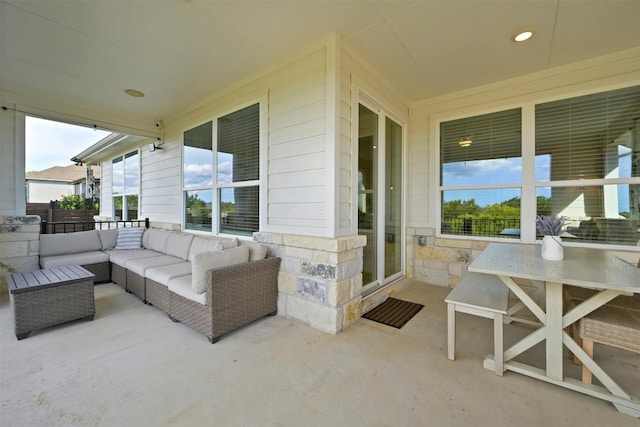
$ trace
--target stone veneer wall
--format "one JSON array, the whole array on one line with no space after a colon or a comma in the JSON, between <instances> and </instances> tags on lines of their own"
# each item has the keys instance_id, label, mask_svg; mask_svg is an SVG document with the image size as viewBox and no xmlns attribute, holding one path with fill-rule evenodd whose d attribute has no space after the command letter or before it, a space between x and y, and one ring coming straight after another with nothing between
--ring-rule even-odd
<instances>
[{"instance_id":1,"label":"stone veneer wall","mask_svg":"<svg viewBox=\"0 0 640 427\"><path fill-rule=\"evenodd\" d=\"M435 236L435 228L407 228L407 260L406 275L416 280L435 285L453 287L459 282L466 271L468 265L490 242L483 241L440 238ZM419 245L420 236L425 237L425 245Z\"/></svg>"},{"instance_id":2,"label":"stone veneer wall","mask_svg":"<svg viewBox=\"0 0 640 427\"><path fill-rule=\"evenodd\" d=\"M39 268L39 251L40 217L36 215L27 215L23 216L0 216L0 292L4 293L8 293L6 278L6 274L17 272L21 272L35 270Z\"/></svg>"},{"instance_id":3,"label":"stone veneer wall","mask_svg":"<svg viewBox=\"0 0 640 427\"><path fill-rule=\"evenodd\" d=\"M352 236L340 238L328 238L262 232L254 234L254 240L268 245L271 254L281 258L282 262L278 280L279 293L278 314L295 319L327 332L336 333L348 327L360 317L362 308L361 290L362 286L362 269L363 249L367 239L363 236Z\"/></svg>"}]
</instances>

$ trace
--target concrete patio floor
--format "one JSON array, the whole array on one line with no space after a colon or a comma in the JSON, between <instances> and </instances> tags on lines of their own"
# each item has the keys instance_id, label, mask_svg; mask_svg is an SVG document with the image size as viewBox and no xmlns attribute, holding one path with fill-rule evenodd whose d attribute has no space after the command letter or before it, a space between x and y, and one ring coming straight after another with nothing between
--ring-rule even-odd
<instances>
[{"instance_id":1,"label":"concrete patio floor","mask_svg":"<svg viewBox=\"0 0 640 427\"><path fill-rule=\"evenodd\" d=\"M166 315L110 283L95 286L96 318L91 322L78 321L32 333L28 338L18 342L14 336L8 297L3 293L0 305L0 372L1 426L433 426L639 426L640 421L619 413L607 402L510 372L500 378L482 367L483 356L492 352L492 321L458 313L457 361L449 361L446 356L446 288L413 282L393 296L426 305L423 310L400 330L363 319L336 336L279 316L265 318L225 336L213 346L201 335L181 324L171 322ZM637 354L596 346L596 355L615 380L633 396L640 399L640 359ZM527 326L505 325L505 340L508 345L527 332ZM566 374L578 377L579 369L566 358ZM529 361L543 360L543 346L538 346Z\"/></svg>"}]
</instances>

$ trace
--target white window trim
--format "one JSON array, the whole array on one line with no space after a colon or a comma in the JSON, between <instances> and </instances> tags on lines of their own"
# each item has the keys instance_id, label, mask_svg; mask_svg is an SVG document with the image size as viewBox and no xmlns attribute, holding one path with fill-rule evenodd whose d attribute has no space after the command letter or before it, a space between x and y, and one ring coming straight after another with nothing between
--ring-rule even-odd
<instances>
[{"instance_id":1,"label":"white window trim","mask_svg":"<svg viewBox=\"0 0 640 427\"><path fill-rule=\"evenodd\" d=\"M259 230L266 230L268 203L267 199L268 185L268 148L269 144L268 137L268 91L262 91L260 94L245 98L241 101L229 104L223 109L219 109L207 116L207 118L182 127L180 134L180 172L181 194L180 198L181 220L181 230L189 233L230 237L235 237L242 239L247 237L241 235L220 233L218 221L212 221L212 232L186 229L185 192L190 191L212 190L212 198L216 203L213 210L212 215L219 210L218 197L218 189L223 188L229 188L259 186ZM217 127L218 119L255 104L259 104L259 179L221 185L217 184ZM209 122L212 122L212 184L208 186L184 187L184 132Z\"/></svg>"},{"instance_id":2,"label":"white window trim","mask_svg":"<svg viewBox=\"0 0 640 427\"><path fill-rule=\"evenodd\" d=\"M588 91L581 91L537 99L531 101L514 104L507 104L487 109L469 109L461 113L446 112L432 115L429 119L429 134L430 146L434 154L431 158L430 189L437 196L432 211L435 215L435 236L456 240L471 240L505 242L518 242L530 244L537 244L535 227L536 207L536 188L542 187L587 186L591 185L600 186L618 184L640 184L640 178L591 179L587 180L571 180L540 182L535 182L535 109L536 105L588 95L601 93L634 86L638 84L627 84L596 88ZM521 139L523 168L522 173L522 184L499 184L500 188L521 188L521 224L531 224L526 227L521 227L521 234L520 239L509 239L481 236L441 234L442 198L442 190L496 188L497 185L441 186L440 181L441 162L440 143L440 123L453 120L507 110L516 108L520 108L522 112L522 135ZM617 250L640 250L638 247L609 244L598 244L597 248ZM585 246L587 243L565 242L565 246Z\"/></svg>"},{"instance_id":3,"label":"white window trim","mask_svg":"<svg viewBox=\"0 0 640 427\"><path fill-rule=\"evenodd\" d=\"M138 198L137 214L138 220L141 216L141 208L142 204L141 199L141 185L142 181L141 168L142 157L140 149L136 148L137 149L129 150L119 155L114 157L110 160L111 170L111 217L115 218L115 204L112 200L116 197L122 197L136 195ZM124 168L124 163L127 155L135 152L138 156L138 160L139 164L137 172L138 174L138 189L137 193L131 192L126 192L125 180L123 182L123 193L113 193L113 161L117 159L121 159ZM132 219L124 219L124 211L121 220L128 221ZM126 168L124 171L126 176ZM123 201L123 208L124 206L124 199Z\"/></svg>"}]
</instances>

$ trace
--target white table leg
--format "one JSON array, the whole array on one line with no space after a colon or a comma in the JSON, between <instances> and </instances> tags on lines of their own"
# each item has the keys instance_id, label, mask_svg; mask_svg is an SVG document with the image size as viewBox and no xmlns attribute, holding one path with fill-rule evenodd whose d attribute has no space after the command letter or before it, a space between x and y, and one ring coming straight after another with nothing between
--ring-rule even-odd
<instances>
[{"instance_id":1,"label":"white table leg","mask_svg":"<svg viewBox=\"0 0 640 427\"><path fill-rule=\"evenodd\" d=\"M563 315L562 292L562 284L554 282L546 282L546 297L546 372L548 376L559 381L563 379L563 338L562 319Z\"/></svg>"},{"instance_id":2,"label":"white table leg","mask_svg":"<svg viewBox=\"0 0 640 427\"><path fill-rule=\"evenodd\" d=\"M456 315L455 308L454 304L447 304L448 322L448 328L447 326L448 334L448 360L455 360L455 332L456 324L455 326Z\"/></svg>"}]
</instances>

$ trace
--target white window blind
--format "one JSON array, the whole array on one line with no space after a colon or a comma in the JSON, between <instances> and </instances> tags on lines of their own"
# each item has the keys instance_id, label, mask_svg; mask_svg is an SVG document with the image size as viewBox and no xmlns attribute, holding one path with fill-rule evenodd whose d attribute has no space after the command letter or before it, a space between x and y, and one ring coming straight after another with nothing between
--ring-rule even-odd
<instances>
[{"instance_id":1,"label":"white window blind","mask_svg":"<svg viewBox=\"0 0 640 427\"><path fill-rule=\"evenodd\" d=\"M519 237L522 172L521 134L521 108L509 110L444 122L440 123L441 189L441 233L446 234L458 234L478 236L503 236L506 230L516 230Z\"/></svg>"},{"instance_id":2,"label":"white window blind","mask_svg":"<svg viewBox=\"0 0 640 427\"><path fill-rule=\"evenodd\" d=\"M537 105L535 111L536 135L536 158L545 158L546 166L536 165L536 191L538 196L547 197L551 200L550 210L552 215L568 217L564 238L569 240L637 246L640 236L637 223L640 218L640 163L638 159L640 151L639 127L640 109L640 86L627 88L557 101Z\"/></svg>"}]
</instances>

